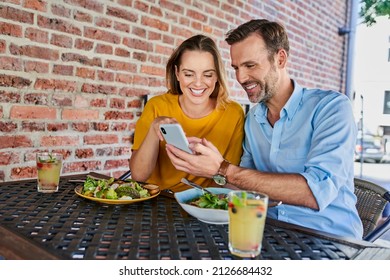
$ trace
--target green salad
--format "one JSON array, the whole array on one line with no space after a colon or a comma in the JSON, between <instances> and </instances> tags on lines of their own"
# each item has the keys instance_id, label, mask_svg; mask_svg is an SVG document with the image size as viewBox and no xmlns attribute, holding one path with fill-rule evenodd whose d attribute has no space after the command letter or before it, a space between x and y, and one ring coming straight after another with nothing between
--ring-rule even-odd
<instances>
[{"instance_id":1,"label":"green salad","mask_svg":"<svg viewBox=\"0 0 390 280\"><path fill-rule=\"evenodd\" d=\"M217 209L228 210L228 203L227 194L213 194L205 193L202 195L186 203L192 205L202 208L208 208Z\"/></svg>"},{"instance_id":2,"label":"green salad","mask_svg":"<svg viewBox=\"0 0 390 280\"><path fill-rule=\"evenodd\" d=\"M82 194L86 196L99 198L104 199L136 199L150 197L148 190L144 188L137 182L133 180L120 181L116 181L115 178L105 179L95 179L88 176L83 186Z\"/></svg>"}]
</instances>

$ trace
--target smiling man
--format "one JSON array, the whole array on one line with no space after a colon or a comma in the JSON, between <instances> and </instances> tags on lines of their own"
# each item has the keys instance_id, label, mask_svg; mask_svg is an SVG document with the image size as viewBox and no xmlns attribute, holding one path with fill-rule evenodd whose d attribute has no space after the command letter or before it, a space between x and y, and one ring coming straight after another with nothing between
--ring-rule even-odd
<instances>
[{"instance_id":1,"label":"smiling man","mask_svg":"<svg viewBox=\"0 0 390 280\"><path fill-rule=\"evenodd\" d=\"M363 228L355 206L356 202L353 183L354 173L353 163L354 147L357 132L350 100L343 94L329 90L309 89L303 87L289 77L287 66L289 57L289 40L285 29L281 24L263 19L250 21L229 32L226 39L230 46L231 64L235 71L237 80L247 93L249 100L257 105L253 107L246 117L245 126L244 152L239 166L229 163L218 151L209 139L200 139L190 138L191 146L197 155L191 155L167 145L168 155L176 168L194 175L217 179L217 183L228 183L238 188L266 193L271 199L284 201L282 205L268 209L268 217L339 235L362 239Z\"/></svg>"}]
</instances>

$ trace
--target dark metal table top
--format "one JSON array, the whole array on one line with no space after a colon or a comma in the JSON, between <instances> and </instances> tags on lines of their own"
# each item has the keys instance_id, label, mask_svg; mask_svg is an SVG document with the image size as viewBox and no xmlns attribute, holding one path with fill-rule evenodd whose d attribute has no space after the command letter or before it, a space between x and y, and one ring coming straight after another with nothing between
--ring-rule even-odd
<instances>
[{"instance_id":1,"label":"dark metal table top","mask_svg":"<svg viewBox=\"0 0 390 280\"><path fill-rule=\"evenodd\" d=\"M107 205L87 200L76 195L74 191L76 185L67 180L72 179L84 179L85 175L61 177L60 192L52 194L37 193L35 180L0 183L0 254L7 259L162 259L186 260L197 259L236 259L228 251L228 225L212 225L201 222L184 212L174 199L162 195L146 201L123 205ZM390 248L385 248L366 242L339 238L278 221L267 220L260 259L390 259Z\"/></svg>"}]
</instances>

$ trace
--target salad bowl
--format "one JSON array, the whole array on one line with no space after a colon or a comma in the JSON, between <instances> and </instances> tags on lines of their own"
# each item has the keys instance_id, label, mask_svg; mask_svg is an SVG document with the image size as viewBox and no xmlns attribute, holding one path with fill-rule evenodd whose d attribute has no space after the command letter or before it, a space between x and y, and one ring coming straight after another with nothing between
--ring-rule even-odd
<instances>
[{"instance_id":1,"label":"salad bowl","mask_svg":"<svg viewBox=\"0 0 390 280\"><path fill-rule=\"evenodd\" d=\"M199 197L203 194L202 190L192 188L181 192L174 193L175 198L180 205L183 209L185 211L192 216L196 218L200 221L211 224L228 224L229 219L228 214L228 210L217 209L209 208L201 208L193 205L187 204L191 201ZM232 190L224 188L219 188L209 187L211 188L206 188L214 194L227 194Z\"/></svg>"}]
</instances>

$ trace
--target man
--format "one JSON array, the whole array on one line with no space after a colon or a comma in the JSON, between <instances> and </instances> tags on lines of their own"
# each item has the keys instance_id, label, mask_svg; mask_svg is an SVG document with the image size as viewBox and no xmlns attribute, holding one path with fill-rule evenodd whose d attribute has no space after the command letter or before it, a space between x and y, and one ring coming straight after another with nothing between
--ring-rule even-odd
<instances>
[{"instance_id":1,"label":"man","mask_svg":"<svg viewBox=\"0 0 390 280\"><path fill-rule=\"evenodd\" d=\"M362 225L355 206L353 156L357 131L350 102L346 96L337 92L303 88L295 81L290 79L287 69L289 50L289 41L284 27L277 23L262 19L250 21L229 32L226 39L230 46L231 62L236 74L236 78L246 92L250 101L257 104L247 115L245 125L245 138L240 166L236 166L225 161L214 145L205 139L190 138L191 147L197 154L188 154L170 145L166 147L171 161L177 169L199 176L212 178L221 185L228 183L242 189L258 191L267 194L271 199L284 201L282 205L268 209L268 217L343 236L361 239L363 232Z\"/></svg>"}]
</instances>

